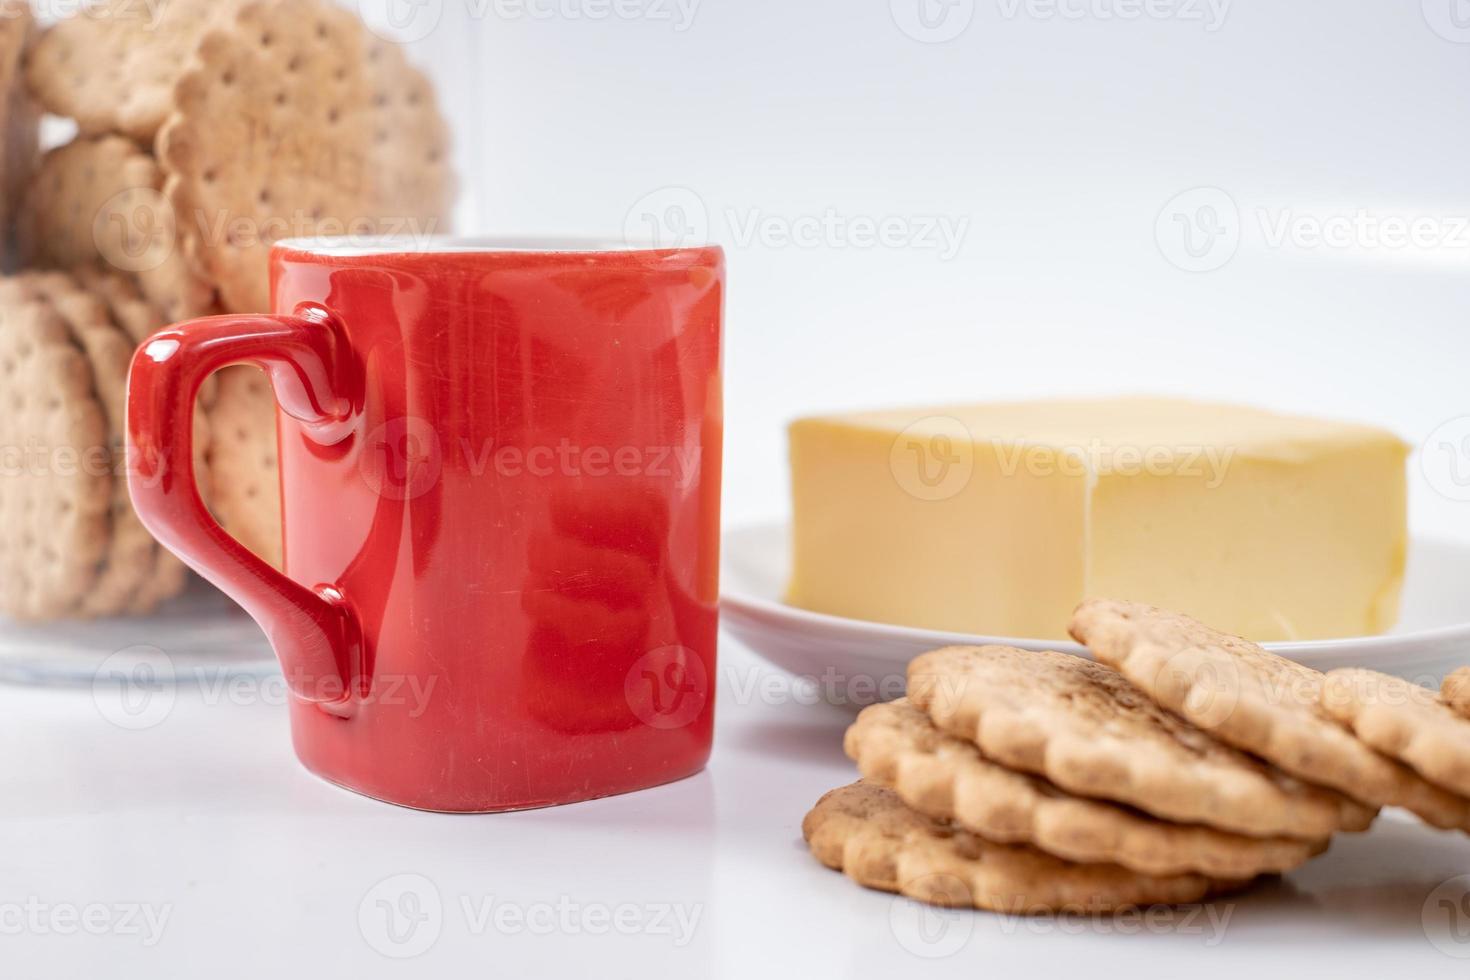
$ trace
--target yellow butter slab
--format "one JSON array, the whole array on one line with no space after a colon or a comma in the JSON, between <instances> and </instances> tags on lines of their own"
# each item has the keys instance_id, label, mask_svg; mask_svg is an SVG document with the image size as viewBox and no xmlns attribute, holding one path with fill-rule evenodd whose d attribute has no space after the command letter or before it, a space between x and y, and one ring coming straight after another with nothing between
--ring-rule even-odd
<instances>
[{"instance_id":1,"label":"yellow butter slab","mask_svg":"<svg viewBox=\"0 0 1470 980\"><path fill-rule=\"evenodd\" d=\"M984 634L1060 639L1073 606L1096 594L1153 603L1257 640L1317 639L1383 632L1396 621L1407 545L1405 463L1409 447L1390 432L1367 426L1276 414L1248 407L1148 398L1003 403L858 413L798 420L789 429L793 495L793 573L787 600L803 608L861 619Z\"/></svg>"}]
</instances>

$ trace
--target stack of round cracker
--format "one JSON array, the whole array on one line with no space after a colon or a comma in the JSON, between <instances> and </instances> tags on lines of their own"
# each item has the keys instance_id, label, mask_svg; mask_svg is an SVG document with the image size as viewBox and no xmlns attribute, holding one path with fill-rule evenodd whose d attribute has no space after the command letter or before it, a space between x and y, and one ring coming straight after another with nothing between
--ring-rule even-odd
<instances>
[{"instance_id":1,"label":"stack of round cracker","mask_svg":"<svg viewBox=\"0 0 1470 980\"><path fill-rule=\"evenodd\" d=\"M845 749L857 764L864 781L825 796L804 822L805 836L818 859L866 884L922 899L1007 912L1109 912L1142 905L1193 902L1242 887L1261 875L1289 871L1325 850L1332 833L1367 829L1376 812L1227 746L1173 713L1160 708L1118 672L1080 657L991 646L942 648L919 657L909 667L909 698L866 708L846 734Z\"/></svg>"},{"instance_id":2,"label":"stack of round cracker","mask_svg":"<svg viewBox=\"0 0 1470 980\"><path fill-rule=\"evenodd\" d=\"M155 542L138 521L128 497L123 453L125 385L136 338L126 330L122 299L113 304L66 272L26 272L0 279L0 379L7 410L0 414L0 444L6 455L0 475L0 613L26 620L146 613L184 587L184 566Z\"/></svg>"},{"instance_id":3,"label":"stack of round cracker","mask_svg":"<svg viewBox=\"0 0 1470 980\"><path fill-rule=\"evenodd\" d=\"M997 646L944 648L920 656L908 668L908 698L866 708L845 735L845 748L864 780L826 794L806 817L802 830L815 857L866 885L931 902L1015 913L1106 912L1143 905L1193 902L1296 867L1325 850L1334 832L1366 830L1382 805L1405 806L1436 827L1470 830L1470 667L1448 677L1440 693L1368 670L1337 670L1325 675L1180 615L1133 603L1094 599L1078 607L1070 630L1099 660Z\"/></svg>"},{"instance_id":4,"label":"stack of round cracker","mask_svg":"<svg viewBox=\"0 0 1470 980\"><path fill-rule=\"evenodd\" d=\"M54 466L7 468L0 482L0 512L16 516L0 540L0 612L34 619L147 611L185 586L183 568L155 547L132 514L119 461L125 368L133 346L166 323L219 312L269 312L268 253L273 241L292 236L443 232L453 192L446 127L428 83L395 46L369 33L357 17L327 0L173 0L160 6L108 0L90 4L36 36L26 0L0 0L0 100L8 151L0 162L0 219L24 267L66 272L42 278L26 273L0 285L0 343L9 351L0 400L33 408L58 403L51 414L13 411L1 447L16 455L35 442L42 457L71 448L112 453L114 474L57 476ZM277 567L282 562L274 402L264 376L251 366L229 367L201 399L200 487L225 528ZM36 113L30 103L77 122L78 137L35 160ZM65 502L67 522L27 522L21 515ZM46 389L31 359L45 346L47 370L67 373Z\"/></svg>"}]
</instances>

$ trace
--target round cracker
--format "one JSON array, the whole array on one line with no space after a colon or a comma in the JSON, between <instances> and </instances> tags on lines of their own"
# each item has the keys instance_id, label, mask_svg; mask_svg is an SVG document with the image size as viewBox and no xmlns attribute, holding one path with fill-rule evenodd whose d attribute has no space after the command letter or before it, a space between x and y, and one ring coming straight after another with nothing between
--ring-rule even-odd
<instances>
[{"instance_id":1,"label":"round cracker","mask_svg":"<svg viewBox=\"0 0 1470 980\"><path fill-rule=\"evenodd\" d=\"M1346 668L1329 671L1322 686L1320 703L1324 710L1373 748L1408 765L1430 782L1461 796L1470 798L1470 720L1459 715L1433 691L1405 680L1366 669Z\"/></svg>"},{"instance_id":2,"label":"round cracker","mask_svg":"<svg viewBox=\"0 0 1470 980\"><path fill-rule=\"evenodd\" d=\"M1090 599L1076 610L1069 630L1101 660L1119 670L1160 705L1185 717L1224 742L1260 757L1307 781L1333 788L1373 806L1399 805L1437 827L1470 829L1470 801L1427 781L1409 768L1373 750L1320 708L1323 673L1271 653L1252 642L1209 628L1186 616L1142 604Z\"/></svg>"},{"instance_id":3,"label":"round cracker","mask_svg":"<svg viewBox=\"0 0 1470 980\"><path fill-rule=\"evenodd\" d=\"M229 15L238 4L237 0L169 0L159 3L143 3L136 0L98 0L84 5L44 33L36 44L26 66L28 84L48 111L75 119L82 133L120 132L140 141L150 141L171 109L173 85L208 25Z\"/></svg>"},{"instance_id":4,"label":"round cracker","mask_svg":"<svg viewBox=\"0 0 1470 980\"><path fill-rule=\"evenodd\" d=\"M282 532L275 400L265 373L252 366L238 365L226 368L217 375L218 387L213 406L209 409L210 445L208 454L209 504L223 527L250 550L277 568L282 566Z\"/></svg>"},{"instance_id":5,"label":"round cracker","mask_svg":"<svg viewBox=\"0 0 1470 980\"><path fill-rule=\"evenodd\" d=\"M1113 865L1071 863L1030 847L993 842L909 810L893 791L859 781L825 794L803 820L803 834L813 855L824 865L842 871L862 885L943 906L967 906L1011 914L1064 913L1103 913L1158 904L1187 904L1242 887L1246 882L1213 879L1202 875L1149 876Z\"/></svg>"},{"instance_id":6,"label":"round cracker","mask_svg":"<svg viewBox=\"0 0 1470 980\"><path fill-rule=\"evenodd\" d=\"M1073 795L1039 777L1012 771L986 759L973 743L940 732L923 711L904 700L867 707L845 734L844 747L868 782L893 789L906 805L927 816L955 823L993 842L1031 845L1071 862L1116 864L1150 876L1197 872L1219 878L1251 878L1266 873L1279 873L1298 866L1326 849L1327 840L1312 842L1283 837L1255 838L1206 827L1163 821L1125 806Z\"/></svg>"},{"instance_id":7,"label":"round cracker","mask_svg":"<svg viewBox=\"0 0 1470 980\"><path fill-rule=\"evenodd\" d=\"M1208 826L1250 836L1284 836L1316 841L1340 830L1365 829L1374 813L1338 794L1306 783L1222 743L1180 717L1158 707L1118 672L1080 657L1062 653L1025 651L1001 646L944 648L921 655L909 665L908 696L944 732L974 742L985 756L1009 768L1036 774L1077 795L1125 803L1167 820Z\"/></svg>"},{"instance_id":8,"label":"round cracker","mask_svg":"<svg viewBox=\"0 0 1470 980\"><path fill-rule=\"evenodd\" d=\"M0 527L0 612L20 619L43 620L73 613L97 578L110 538L109 510L114 482L110 464L107 420L99 400L92 366L62 317L38 289L33 274L0 279L0 386L6 400L0 415Z\"/></svg>"},{"instance_id":9,"label":"round cracker","mask_svg":"<svg viewBox=\"0 0 1470 980\"><path fill-rule=\"evenodd\" d=\"M430 234L446 229L453 188L448 159L448 131L425 75L409 66L400 47L372 35L355 15L322 0L257 0L244 6L232 22L211 30L201 39L193 66L180 79L175 91L176 109L158 135L159 158L168 174L163 191L176 215L186 253L196 272L217 286L226 311L257 312L269 309L268 252L275 239L306 235Z\"/></svg>"},{"instance_id":10,"label":"round cracker","mask_svg":"<svg viewBox=\"0 0 1470 980\"><path fill-rule=\"evenodd\" d=\"M110 508L111 530L109 549L96 579L76 611L83 616L117 615L129 609L132 598L154 566L156 546L153 539L138 519L132 507L122 462L125 458L126 404L126 385L133 344L123 330L114 324L106 302L86 290L76 279L62 272L31 273L30 280L69 326L74 340L85 350L90 361L97 392L108 422L109 465L114 475Z\"/></svg>"},{"instance_id":11,"label":"round cracker","mask_svg":"<svg viewBox=\"0 0 1470 980\"><path fill-rule=\"evenodd\" d=\"M134 275L144 297L164 316L161 325L212 312L214 290L191 272L179 242L173 213L160 190L164 176L153 157L127 138L109 135L97 137L80 137L47 153L31 180L17 220L17 233L25 260L30 264L67 269L100 263L112 269Z\"/></svg>"}]
</instances>

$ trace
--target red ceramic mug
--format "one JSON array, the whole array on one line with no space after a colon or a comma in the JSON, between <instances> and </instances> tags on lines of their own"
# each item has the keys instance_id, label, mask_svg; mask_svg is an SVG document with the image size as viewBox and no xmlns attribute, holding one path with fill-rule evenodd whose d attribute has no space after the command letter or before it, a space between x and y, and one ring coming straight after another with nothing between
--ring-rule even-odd
<instances>
[{"instance_id":1,"label":"red ceramic mug","mask_svg":"<svg viewBox=\"0 0 1470 980\"><path fill-rule=\"evenodd\" d=\"M639 249L440 240L346 244L322 240L278 243L270 267L274 314L207 317L165 329L141 346L131 368L128 413L130 491L143 522L164 545L238 601L268 633L288 681L294 747L307 768L351 790L406 806L445 811L489 811L566 803L649 787L693 774L707 761L712 733L722 429L721 340L724 270L719 248ZM285 567L275 570L227 534L207 512L192 475L192 415L199 386L213 371L240 362L267 370L277 398Z\"/></svg>"}]
</instances>

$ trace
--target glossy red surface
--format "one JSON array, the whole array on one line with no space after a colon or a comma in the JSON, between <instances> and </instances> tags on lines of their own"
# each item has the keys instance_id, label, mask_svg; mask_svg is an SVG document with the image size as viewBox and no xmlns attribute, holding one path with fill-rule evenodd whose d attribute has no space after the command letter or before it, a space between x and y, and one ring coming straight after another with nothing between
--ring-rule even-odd
<instances>
[{"instance_id":1,"label":"glossy red surface","mask_svg":"<svg viewBox=\"0 0 1470 980\"><path fill-rule=\"evenodd\" d=\"M277 247L271 262L275 316L209 317L160 332L138 351L129 384L130 483L137 509L160 540L240 602L269 633L289 679L294 743L304 764L327 779L380 799L435 810L482 811L555 804L635 790L700 770L710 751L715 670L722 412L721 371L723 256L718 249L606 252L452 251L329 257ZM244 360L270 370L278 397L285 546L284 576L247 552L208 517L190 476L190 411L198 386L211 371Z\"/></svg>"}]
</instances>

